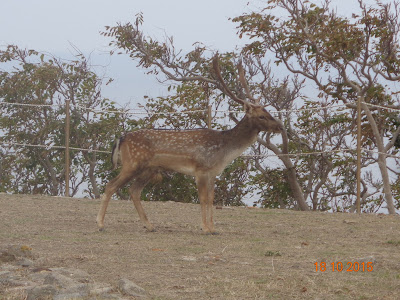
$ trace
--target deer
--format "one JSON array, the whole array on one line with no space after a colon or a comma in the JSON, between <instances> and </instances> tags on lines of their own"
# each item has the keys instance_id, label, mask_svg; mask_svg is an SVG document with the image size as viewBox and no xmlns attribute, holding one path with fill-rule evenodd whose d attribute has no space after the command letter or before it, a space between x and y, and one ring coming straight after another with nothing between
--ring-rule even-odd
<instances>
[{"instance_id":1,"label":"deer","mask_svg":"<svg viewBox=\"0 0 400 300\"><path fill-rule=\"evenodd\" d=\"M118 175L107 183L101 199L101 205L97 217L97 223L100 231L104 231L104 220L107 207L112 196L116 191L130 182L129 194L141 220L148 231L154 231L154 227L149 221L141 203L141 192L148 183L160 177L162 171L166 170L178 172L195 177L201 211L202 231L206 234L217 234L214 226L213 215L215 179L225 168L229 164L255 142L260 132L280 133L283 128L282 122L271 115L260 102L251 95L250 90L246 82L242 65L238 65L239 80L247 96L252 102L243 99L232 92L222 78L217 55L214 56L212 63L215 75L222 91L236 102L244 106L245 115L232 129L220 131L209 129L175 130L161 129L142 129L127 133L119 138L113 146L112 157L113 168L115 169L120 160L122 166Z\"/></svg>"}]
</instances>

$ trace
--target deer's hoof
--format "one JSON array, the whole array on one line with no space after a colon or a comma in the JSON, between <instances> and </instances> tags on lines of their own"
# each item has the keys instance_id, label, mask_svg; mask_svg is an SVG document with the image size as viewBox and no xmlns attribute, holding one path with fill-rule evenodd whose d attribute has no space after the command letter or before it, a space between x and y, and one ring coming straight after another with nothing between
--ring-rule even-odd
<instances>
[{"instance_id":1,"label":"deer's hoof","mask_svg":"<svg viewBox=\"0 0 400 300\"><path fill-rule=\"evenodd\" d=\"M154 227L153 226L149 227L146 227L145 225L145 227L148 233L149 232L155 232L156 231Z\"/></svg>"},{"instance_id":2,"label":"deer's hoof","mask_svg":"<svg viewBox=\"0 0 400 300\"><path fill-rule=\"evenodd\" d=\"M219 235L219 234L218 232L213 230L214 231L208 230L204 230L203 229L202 234L207 235Z\"/></svg>"}]
</instances>

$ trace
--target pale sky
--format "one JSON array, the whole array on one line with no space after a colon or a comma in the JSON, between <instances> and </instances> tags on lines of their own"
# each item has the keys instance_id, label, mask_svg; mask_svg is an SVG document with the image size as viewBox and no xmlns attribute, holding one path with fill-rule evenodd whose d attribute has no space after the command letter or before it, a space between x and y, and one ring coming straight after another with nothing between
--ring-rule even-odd
<instances>
[{"instance_id":1,"label":"pale sky","mask_svg":"<svg viewBox=\"0 0 400 300\"><path fill-rule=\"evenodd\" d=\"M101 69L105 76L115 78L114 82L103 89L103 95L121 104L130 102L132 109L138 101L143 103L143 95L154 97L161 96L166 93L166 88L160 85L153 76L146 75L144 71L136 67L136 63L125 56L109 56L108 44L110 40L100 35L106 25L113 26L118 22L134 21L136 13L143 12L145 22L144 26L145 34L154 37L164 38L165 33L173 36L177 47L190 50L193 43L199 41L211 48L221 52L234 50L236 46L244 43L237 37L235 25L229 19L250 11L257 11L266 5L267 0L113 0L0 0L0 47L12 44L44 52L49 52L61 58L70 58L73 51L72 44L86 54L90 54L93 64L106 65ZM359 8L357 0L331 0L332 4L337 5L339 14L349 15ZM371 5L375 0L364 0Z\"/></svg>"},{"instance_id":2,"label":"pale sky","mask_svg":"<svg viewBox=\"0 0 400 300\"><path fill-rule=\"evenodd\" d=\"M67 0L0 0L0 27L2 31L0 35L0 46L15 44L19 46L51 53L62 58L68 58L73 50L72 44L86 54L90 54L93 64L106 65L105 71L107 76L115 79L114 83L103 90L103 94L121 103L142 99L144 94L155 97L163 93L165 89L156 82L155 78L144 74L143 70L136 69L136 63L131 61L126 57L117 56L109 57L107 46L110 40L98 34L107 25L114 26L117 22L134 21L136 13L143 12L145 33L153 37L163 38L165 34L172 35L178 48L191 49L194 42L200 41L211 48L226 51L232 50L243 42L237 37L235 26L229 19L247 12L265 7L266 0L204 0L200 1L182 0ZM346 13L358 8L358 0L335 0L331 1ZM366 3L373 3L373 0L367 0Z\"/></svg>"},{"instance_id":3,"label":"pale sky","mask_svg":"<svg viewBox=\"0 0 400 300\"><path fill-rule=\"evenodd\" d=\"M52 0L0 0L0 25L2 29L0 36L0 46L15 44L19 46L52 53L63 58L70 55L73 50L72 44L86 54L90 54L94 64L108 65L105 69L106 75L115 79L112 85L103 89L106 96L123 103L141 98L145 95L158 96L165 88L159 86L154 77L147 76L142 70L136 68L136 63L131 61L126 57L108 56L108 44L110 40L100 35L106 25L114 26L118 22L134 21L136 13L142 12L144 16L144 27L146 34L163 39L165 34L172 35L178 48L191 49L193 43L200 41L210 47L222 51L232 50L240 41L236 35L235 24L229 21L229 17L234 17L248 10L248 0L208 0L196 1L174 0L115 0L111 1L99 0L70 0L66 1ZM257 8L251 3L250 7Z\"/></svg>"},{"instance_id":4,"label":"pale sky","mask_svg":"<svg viewBox=\"0 0 400 300\"><path fill-rule=\"evenodd\" d=\"M146 31L152 34L162 34L163 30L177 37L178 46L190 46L193 42L201 41L219 48L232 48L235 44L235 25L227 19L236 16L246 11L248 0L204 0L200 1L170 0L112 0L70 0L66 1L52 0L0 0L0 24L3 31L0 37L0 44L14 43L24 46L52 52L64 51L69 47L69 41L85 52L104 48L107 44L107 40L98 34L107 25L113 25L120 21L132 21L137 13L144 12Z\"/></svg>"}]
</instances>

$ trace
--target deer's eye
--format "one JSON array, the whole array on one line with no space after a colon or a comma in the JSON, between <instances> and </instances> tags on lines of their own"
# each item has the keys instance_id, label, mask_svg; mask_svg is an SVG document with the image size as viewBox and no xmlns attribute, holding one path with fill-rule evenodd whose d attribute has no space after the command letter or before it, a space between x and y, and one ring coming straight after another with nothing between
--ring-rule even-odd
<instances>
[{"instance_id":1,"label":"deer's eye","mask_svg":"<svg viewBox=\"0 0 400 300\"><path fill-rule=\"evenodd\" d=\"M264 116L259 116L259 119L266 119L266 117Z\"/></svg>"}]
</instances>

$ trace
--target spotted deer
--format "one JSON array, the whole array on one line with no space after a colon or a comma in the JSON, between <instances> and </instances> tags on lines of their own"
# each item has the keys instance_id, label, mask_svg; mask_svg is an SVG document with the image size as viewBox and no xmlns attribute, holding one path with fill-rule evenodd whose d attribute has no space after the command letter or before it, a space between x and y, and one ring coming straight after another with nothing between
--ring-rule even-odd
<instances>
[{"instance_id":1,"label":"spotted deer","mask_svg":"<svg viewBox=\"0 0 400 300\"><path fill-rule=\"evenodd\" d=\"M210 129L174 130L143 129L128 133L121 137L113 147L112 160L114 169L120 159L122 167L119 174L106 185L97 219L98 226L100 231L104 229L104 218L110 197L119 189L132 180L129 190L130 196L142 222L149 231L154 231L154 227L149 221L141 204L140 196L143 189L148 183L159 176L162 170L174 171L195 177L201 209L202 227L203 232L207 234L215 234L213 217L214 188L216 176L220 174L226 166L241 154L252 144L256 141L259 132L264 131L279 133L282 129L282 123L271 116L257 100L252 97L245 81L243 68L239 65L239 79L248 97L253 103L238 97L227 87L222 77L216 56L213 61L214 72L221 89L231 98L245 107L245 115L233 129L220 131Z\"/></svg>"}]
</instances>

